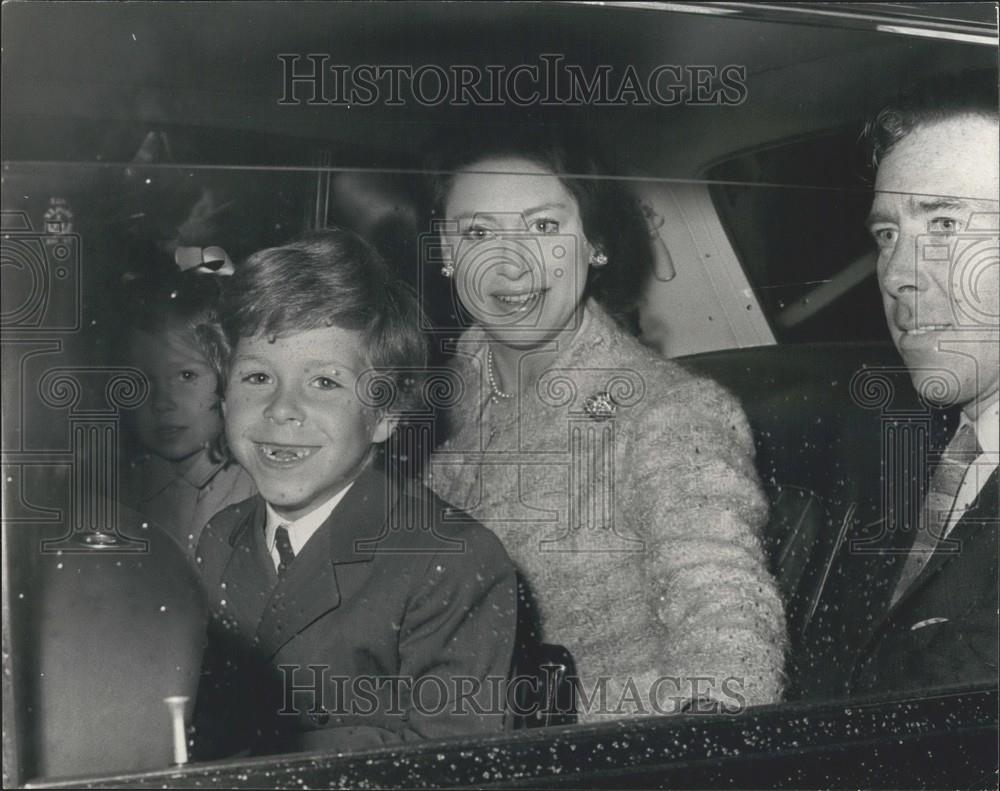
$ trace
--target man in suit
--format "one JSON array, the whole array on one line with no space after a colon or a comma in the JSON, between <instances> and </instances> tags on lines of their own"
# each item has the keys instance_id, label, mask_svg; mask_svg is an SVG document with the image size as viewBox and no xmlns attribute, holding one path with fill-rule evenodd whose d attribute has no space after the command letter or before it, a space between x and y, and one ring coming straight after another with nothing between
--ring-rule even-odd
<instances>
[{"instance_id":1,"label":"man in suit","mask_svg":"<svg viewBox=\"0 0 1000 791\"><path fill-rule=\"evenodd\" d=\"M904 691L998 679L998 434L998 380L1000 372L1000 302L997 253L1000 154L996 72L940 78L904 96L899 103L882 111L869 126L877 171L874 200L867 222L878 251L877 274L890 334L922 399L941 409L954 406L959 412L944 445L929 455L931 478L921 508L911 508L917 523L910 544L884 556L884 597L874 612L848 683L850 692Z\"/></svg>"},{"instance_id":2,"label":"man in suit","mask_svg":"<svg viewBox=\"0 0 1000 791\"><path fill-rule=\"evenodd\" d=\"M396 481L373 461L395 427L394 412L407 404L374 403L384 394L407 400L406 372L420 367L424 353L415 298L397 283L369 244L347 231L329 230L251 256L239 269L222 308L224 333L216 337L227 371L224 407L227 438L234 456L252 477L260 494L217 513L204 529L196 556L213 617L195 718L197 758L210 759L245 751L268 753L312 749L348 751L418 739L502 731L505 723L505 682L514 645L516 584L513 566L498 540L484 526L446 511L443 503L419 484ZM384 378L373 383L365 378L374 371Z\"/></svg>"}]
</instances>

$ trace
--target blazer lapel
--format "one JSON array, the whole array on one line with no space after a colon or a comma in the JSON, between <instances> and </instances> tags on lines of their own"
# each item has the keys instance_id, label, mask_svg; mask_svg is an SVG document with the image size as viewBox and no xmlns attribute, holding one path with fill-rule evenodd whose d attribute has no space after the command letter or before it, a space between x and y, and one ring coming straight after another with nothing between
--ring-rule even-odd
<instances>
[{"instance_id":1,"label":"blazer lapel","mask_svg":"<svg viewBox=\"0 0 1000 791\"><path fill-rule=\"evenodd\" d=\"M874 622L856 656L860 658L868 654L870 648L902 606L922 587L942 570L959 552L935 552L921 573L916 577L894 605L890 605L891 597L907 555L896 547L885 545L896 557L896 574L892 575L891 584L883 592L887 598L875 617ZM997 498L997 471L994 471L975 502L947 536L946 540L960 540L963 547L975 537L992 511L992 519L996 520ZM935 413L932 418L932 447L944 447L957 428L961 413L958 409ZM851 675L855 677L862 664L857 662Z\"/></svg>"},{"instance_id":2,"label":"blazer lapel","mask_svg":"<svg viewBox=\"0 0 1000 791\"><path fill-rule=\"evenodd\" d=\"M387 537L392 526L389 517L394 510L399 494L398 486L392 484L381 470L373 466L367 469L355 482L351 489L332 514L337 523L331 533L330 553L334 563L348 563L370 560L380 543Z\"/></svg>"},{"instance_id":3,"label":"blazer lapel","mask_svg":"<svg viewBox=\"0 0 1000 791\"><path fill-rule=\"evenodd\" d=\"M334 513L313 535L288 569L283 579L277 580L257 625L255 641L264 656L271 657L308 624L339 605L341 599L335 572L329 556L329 527L337 508Z\"/></svg>"},{"instance_id":4,"label":"blazer lapel","mask_svg":"<svg viewBox=\"0 0 1000 791\"><path fill-rule=\"evenodd\" d=\"M945 568L954 558L958 557L982 529L992 520L996 530L997 509L998 470L995 470L981 491L977 499L947 536L945 540L955 540L960 542L960 549L949 552L935 552L925 567L902 594L894 606L887 608L871 634L871 640L882 630L892 617L912 596Z\"/></svg>"},{"instance_id":5,"label":"blazer lapel","mask_svg":"<svg viewBox=\"0 0 1000 791\"><path fill-rule=\"evenodd\" d=\"M954 558L960 555L977 534L991 519L996 520L997 502L998 470L994 470L971 507L966 512L944 540L958 542L948 551L935 551L922 571L900 597L896 604L897 607L908 599L912 594L936 575Z\"/></svg>"},{"instance_id":6,"label":"blazer lapel","mask_svg":"<svg viewBox=\"0 0 1000 791\"><path fill-rule=\"evenodd\" d=\"M248 514L235 525L229 537L232 550L221 577L222 589L219 601L226 601L221 607L221 615L235 620L241 634L251 635L255 632L271 590L277 579L276 571L264 544L263 532L266 515L263 499L258 496Z\"/></svg>"},{"instance_id":7,"label":"blazer lapel","mask_svg":"<svg viewBox=\"0 0 1000 791\"><path fill-rule=\"evenodd\" d=\"M360 476L326 521L313 535L289 567L284 578L277 581L256 628L256 641L265 656L273 657L285 644L319 618L340 605L341 597L336 571L338 565L371 561L373 552L362 545L365 539L375 539L381 535L387 522L386 515L390 506L386 478L380 473L370 468Z\"/></svg>"}]
</instances>

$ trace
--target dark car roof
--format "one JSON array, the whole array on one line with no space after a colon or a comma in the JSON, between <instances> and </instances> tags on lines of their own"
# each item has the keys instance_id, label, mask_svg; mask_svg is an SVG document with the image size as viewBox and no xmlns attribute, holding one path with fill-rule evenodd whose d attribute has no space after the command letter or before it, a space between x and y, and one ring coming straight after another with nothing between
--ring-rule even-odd
<instances>
[{"instance_id":1,"label":"dark car roof","mask_svg":"<svg viewBox=\"0 0 1000 791\"><path fill-rule=\"evenodd\" d=\"M910 7L848 5L832 10L813 3L787 7L634 3L624 8L590 4L426 3L251 3L11 4L4 6L3 63L5 159L72 159L71 136L48 143L44 131L90 120L210 127L324 140L341 151L337 165L390 163L419 149L441 126L468 121L468 114L445 103L431 107L278 105L284 88L280 55L328 54L330 64L487 65L539 64L542 53L557 54L589 73L600 64L610 66L617 77L629 63L643 76L662 64L737 65L752 76L753 99L738 107L684 106L603 106L578 113L571 107L531 106L521 117L526 124L566 120L615 142L621 171L642 169L663 177L691 177L722 154L864 117L888 97L882 94L893 78L977 62L994 67L996 53L989 47L970 48L964 43L885 34L878 22L929 14ZM958 24L943 17L976 17L961 29L994 32L982 9L936 5L935 20L921 22L944 36ZM488 108L477 108L478 123L493 124L498 116ZM858 79L874 70L887 78L875 82Z\"/></svg>"}]
</instances>

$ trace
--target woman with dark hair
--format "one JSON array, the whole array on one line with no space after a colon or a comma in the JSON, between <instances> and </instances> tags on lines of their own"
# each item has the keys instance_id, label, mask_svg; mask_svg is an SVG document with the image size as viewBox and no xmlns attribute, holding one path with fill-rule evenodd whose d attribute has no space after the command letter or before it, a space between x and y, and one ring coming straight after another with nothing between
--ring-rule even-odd
<instances>
[{"instance_id":1,"label":"woman with dark hair","mask_svg":"<svg viewBox=\"0 0 1000 791\"><path fill-rule=\"evenodd\" d=\"M650 267L647 237L635 202L584 151L534 129L528 137L509 133L479 139L435 163L434 195L441 245L441 274L451 281L471 325L454 344L452 365L462 383L462 396L447 417L446 439L432 457L431 478L435 491L495 531L519 568L523 585L522 613L538 640L567 647L576 661L579 717L583 720L683 711L705 703L730 709L779 699L786 638L782 602L765 564L760 535L768 510L754 469L751 433L740 407L724 389L643 348L627 330Z\"/></svg>"},{"instance_id":2,"label":"woman with dark hair","mask_svg":"<svg viewBox=\"0 0 1000 791\"><path fill-rule=\"evenodd\" d=\"M533 129L478 137L472 141L463 140L446 153L439 153L432 161L431 198L436 219L447 222L448 218L444 213L445 203L458 171L464 169L477 170L476 165L488 159L529 159L551 174L560 174L560 183L574 201L588 240L604 253L603 264L589 269L584 284L584 298L594 298L625 329L633 334L637 333L639 299L652 271L653 264L645 221L634 200L619 181L606 177L607 169L599 159L581 143L564 141L551 131Z\"/></svg>"}]
</instances>

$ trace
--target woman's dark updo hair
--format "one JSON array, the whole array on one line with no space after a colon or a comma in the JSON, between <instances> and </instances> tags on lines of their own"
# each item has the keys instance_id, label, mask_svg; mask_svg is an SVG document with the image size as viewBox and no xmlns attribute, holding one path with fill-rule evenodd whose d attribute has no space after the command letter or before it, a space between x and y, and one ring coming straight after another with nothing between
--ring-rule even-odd
<instances>
[{"instance_id":1,"label":"woman's dark updo hair","mask_svg":"<svg viewBox=\"0 0 1000 791\"><path fill-rule=\"evenodd\" d=\"M551 127L493 127L489 130L463 126L460 131L436 142L427 160L429 175L428 191L434 218L442 218L445 203L455 175L460 171L488 158L515 157L535 163L553 173L576 200L586 237L591 244L601 248L609 259L603 268L589 267L584 297L594 297L622 327L633 333L638 330L638 304L652 271L652 257L647 226L636 200L618 179L610 178L602 160L586 139L574 138Z\"/></svg>"}]
</instances>

